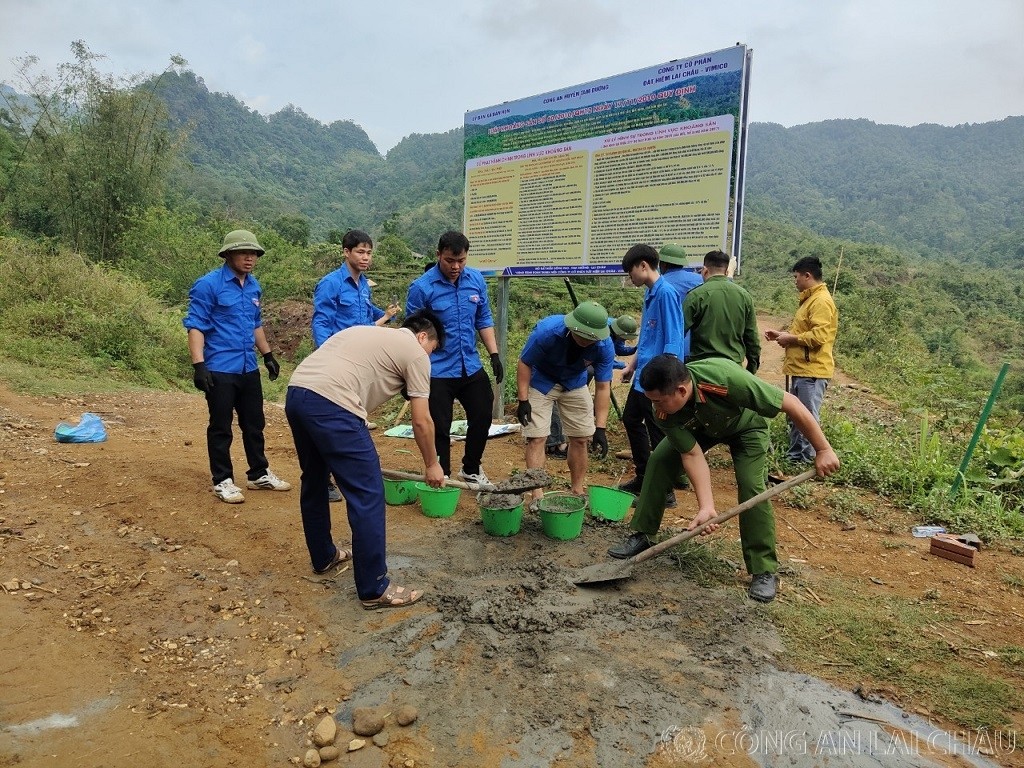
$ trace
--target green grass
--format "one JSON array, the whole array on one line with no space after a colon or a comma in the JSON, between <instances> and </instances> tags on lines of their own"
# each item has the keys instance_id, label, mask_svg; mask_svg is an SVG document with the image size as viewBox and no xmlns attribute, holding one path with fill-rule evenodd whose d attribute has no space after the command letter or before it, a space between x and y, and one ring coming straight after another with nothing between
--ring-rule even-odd
<instances>
[{"instance_id":1,"label":"green grass","mask_svg":"<svg viewBox=\"0 0 1024 768\"><path fill-rule=\"evenodd\" d=\"M704 587L720 586L730 582L735 569L727 557L730 547L722 538L712 538L697 542L688 539L669 550L669 556L686 579ZM669 535L661 535L660 539L666 539Z\"/></svg>"},{"instance_id":2,"label":"green grass","mask_svg":"<svg viewBox=\"0 0 1024 768\"><path fill-rule=\"evenodd\" d=\"M89 263L75 253L10 238L0 238L0 357L22 382L30 387L33 378L77 380L85 376L94 381L85 390L108 387L114 382L160 388L180 382L189 370L186 342L178 311L166 307L147 294L144 283L119 272Z\"/></svg>"},{"instance_id":3,"label":"green grass","mask_svg":"<svg viewBox=\"0 0 1024 768\"><path fill-rule=\"evenodd\" d=\"M1018 574L1006 573L1002 573L1001 578L1002 582L1008 586L1017 589L1024 589L1024 577Z\"/></svg>"},{"instance_id":4,"label":"green grass","mask_svg":"<svg viewBox=\"0 0 1024 768\"><path fill-rule=\"evenodd\" d=\"M997 649L1000 661L1008 667L1020 669L1024 664L1024 647L1014 645L1012 646L1005 646Z\"/></svg>"},{"instance_id":5,"label":"green grass","mask_svg":"<svg viewBox=\"0 0 1024 768\"><path fill-rule=\"evenodd\" d=\"M864 501L860 493L850 489L837 488L827 495L824 501L825 505L830 509L830 517L834 514L839 521L847 522L858 517L868 520L872 520L877 516L875 508Z\"/></svg>"},{"instance_id":6,"label":"green grass","mask_svg":"<svg viewBox=\"0 0 1024 768\"><path fill-rule=\"evenodd\" d=\"M861 594L839 579L815 587L824 604L809 601L779 600L772 604L773 617L786 642L790 661L794 666L829 678L844 667L855 671L856 677L896 689L905 697L939 715L967 728L998 728L1011 723L1012 713L1024 704L1009 668L1003 677L986 667L971 666L944 638L939 624L957 620L936 601L919 602L908 599ZM1019 658L1024 649L1003 650L1004 658Z\"/></svg>"},{"instance_id":7,"label":"green grass","mask_svg":"<svg viewBox=\"0 0 1024 768\"><path fill-rule=\"evenodd\" d=\"M65 396L70 393L81 394L86 393L103 394L127 391L144 391L152 388L114 378L105 378L87 372L55 369L49 366L45 367L31 365L14 360L1 358L2 378L14 392L43 397Z\"/></svg>"}]
</instances>

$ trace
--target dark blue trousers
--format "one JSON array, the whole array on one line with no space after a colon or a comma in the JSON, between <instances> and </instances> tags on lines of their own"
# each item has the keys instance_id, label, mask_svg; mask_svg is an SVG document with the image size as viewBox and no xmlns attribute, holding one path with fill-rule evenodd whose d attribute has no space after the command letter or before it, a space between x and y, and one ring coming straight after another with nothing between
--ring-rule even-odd
<instances>
[{"instance_id":1,"label":"dark blue trousers","mask_svg":"<svg viewBox=\"0 0 1024 768\"><path fill-rule=\"evenodd\" d=\"M385 497L378 453L364 421L318 394L300 387L288 387L285 411L291 429L301 471L300 508L306 543L314 570L327 567L336 551L332 535L328 485L332 473L345 500L352 539L354 579L359 600L378 598L388 587L386 556Z\"/></svg>"}]
</instances>

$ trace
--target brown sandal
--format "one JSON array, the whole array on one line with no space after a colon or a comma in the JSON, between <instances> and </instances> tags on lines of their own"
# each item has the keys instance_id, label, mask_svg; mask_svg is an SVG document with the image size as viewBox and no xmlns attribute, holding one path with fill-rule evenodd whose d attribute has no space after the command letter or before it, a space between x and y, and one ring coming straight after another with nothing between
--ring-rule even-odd
<instances>
[{"instance_id":1,"label":"brown sandal","mask_svg":"<svg viewBox=\"0 0 1024 768\"><path fill-rule=\"evenodd\" d=\"M365 610L372 610L383 608L405 607L414 603L422 597L422 591L407 589L406 587L397 585L392 582L381 596L372 600L362 600L361 603Z\"/></svg>"},{"instance_id":2,"label":"brown sandal","mask_svg":"<svg viewBox=\"0 0 1024 768\"><path fill-rule=\"evenodd\" d=\"M353 555L352 551L348 549L344 549L340 547L336 547L336 554L330 563L322 569L314 569L314 573L318 575L323 575L328 573L345 562L351 559Z\"/></svg>"}]
</instances>

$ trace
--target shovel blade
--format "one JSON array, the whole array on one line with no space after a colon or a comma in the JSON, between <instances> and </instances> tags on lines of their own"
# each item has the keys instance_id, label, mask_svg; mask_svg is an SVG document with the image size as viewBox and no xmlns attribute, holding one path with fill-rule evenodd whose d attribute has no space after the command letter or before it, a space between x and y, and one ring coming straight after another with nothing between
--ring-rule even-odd
<instances>
[{"instance_id":1,"label":"shovel blade","mask_svg":"<svg viewBox=\"0 0 1024 768\"><path fill-rule=\"evenodd\" d=\"M633 562L629 560L621 560L594 564L581 569L572 577L572 583L578 586L608 582L629 578L632 572Z\"/></svg>"}]
</instances>

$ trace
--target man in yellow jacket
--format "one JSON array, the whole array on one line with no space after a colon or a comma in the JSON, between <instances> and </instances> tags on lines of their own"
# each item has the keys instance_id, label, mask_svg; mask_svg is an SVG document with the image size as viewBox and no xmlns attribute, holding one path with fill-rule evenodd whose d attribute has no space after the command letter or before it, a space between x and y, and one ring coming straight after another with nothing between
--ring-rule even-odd
<instances>
[{"instance_id":1,"label":"man in yellow jacket","mask_svg":"<svg viewBox=\"0 0 1024 768\"><path fill-rule=\"evenodd\" d=\"M834 372L833 348L838 329L838 314L835 304L826 284L822 281L822 266L819 258L811 256L799 259L792 268L800 303L789 332L768 329L763 333L767 340L776 342L786 350L783 372L786 376L786 389L800 400L820 424L820 407L829 382ZM790 442L787 458L790 462L801 464L813 462L816 451L790 420L789 436Z\"/></svg>"}]
</instances>

